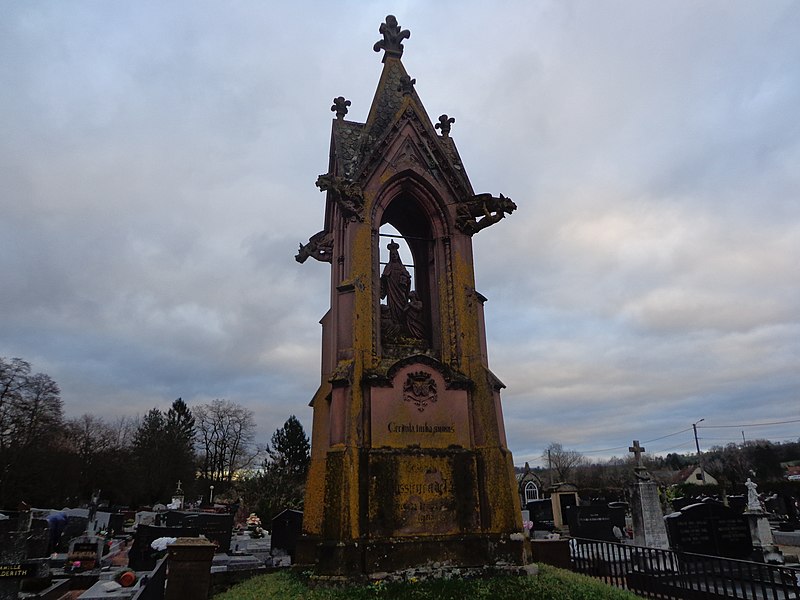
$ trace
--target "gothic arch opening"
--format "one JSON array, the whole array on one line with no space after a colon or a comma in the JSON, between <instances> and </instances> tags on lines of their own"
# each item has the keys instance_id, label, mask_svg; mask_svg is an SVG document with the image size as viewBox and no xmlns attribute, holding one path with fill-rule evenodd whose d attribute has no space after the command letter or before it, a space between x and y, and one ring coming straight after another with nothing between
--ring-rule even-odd
<instances>
[{"instance_id":1,"label":"gothic arch opening","mask_svg":"<svg viewBox=\"0 0 800 600\"><path fill-rule=\"evenodd\" d=\"M433 230L430 218L414 195L404 192L395 197L389 204L381 216L379 235L377 236L380 280L379 326L381 343L384 354L392 354L392 348L414 349L424 351L438 346L433 324L436 307Z\"/></svg>"}]
</instances>

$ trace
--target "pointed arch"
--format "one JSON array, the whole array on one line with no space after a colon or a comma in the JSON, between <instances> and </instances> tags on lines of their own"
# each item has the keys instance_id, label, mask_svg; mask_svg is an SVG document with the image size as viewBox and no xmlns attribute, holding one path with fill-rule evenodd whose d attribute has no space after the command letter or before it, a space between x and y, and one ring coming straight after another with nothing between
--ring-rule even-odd
<instances>
[{"instance_id":1,"label":"pointed arch","mask_svg":"<svg viewBox=\"0 0 800 600\"><path fill-rule=\"evenodd\" d=\"M411 293L409 316L416 312L424 334L420 336L411 335L420 349L438 350L441 346L438 318L440 303L437 279L442 273L443 253L441 240L448 235L450 226L442 200L424 176L411 169L407 169L390 178L378 192L373 209L372 220L376 247L374 251L376 276L381 277L380 251L390 241L380 236L382 226L389 224L399 233L412 255L401 260L411 260L414 267L414 288ZM386 317L388 307L382 308L379 298L375 309L380 312L376 320L382 347L385 354L389 345L398 343L409 344L402 338L409 333L399 333L391 326L397 323Z\"/></svg>"}]
</instances>

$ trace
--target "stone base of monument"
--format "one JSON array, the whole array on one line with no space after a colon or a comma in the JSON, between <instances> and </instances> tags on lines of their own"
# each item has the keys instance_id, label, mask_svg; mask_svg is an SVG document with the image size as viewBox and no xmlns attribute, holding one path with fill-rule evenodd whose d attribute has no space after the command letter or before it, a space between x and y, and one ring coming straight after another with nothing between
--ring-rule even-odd
<instances>
[{"instance_id":1,"label":"stone base of monument","mask_svg":"<svg viewBox=\"0 0 800 600\"><path fill-rule=\"evenodd\" d=\"M751 511L744 513L749 525L753 546L752 560L772 564L784 564L785 560L783 555L779 548L775 545L772 532L766 513L759 511Z\"/></svg>"},{"instance_id":2,"label":"stone base of monument","mask_svg":"<svg viewBox=\"0 0 800 600\"><path fill-rule=\"evenodd\" d=\"M297 542L297 564L313 565L317 576L342 576L350 578L364 578L376 573L394 573L410 570L423 572L474 569L482 570L495 568L501 571L522 574L530 574L530 541L521 534L515 535L483 535L437 536L381 539L374 539L364 542L327 542L305 537Z\"/></svg>"}]
</instances>

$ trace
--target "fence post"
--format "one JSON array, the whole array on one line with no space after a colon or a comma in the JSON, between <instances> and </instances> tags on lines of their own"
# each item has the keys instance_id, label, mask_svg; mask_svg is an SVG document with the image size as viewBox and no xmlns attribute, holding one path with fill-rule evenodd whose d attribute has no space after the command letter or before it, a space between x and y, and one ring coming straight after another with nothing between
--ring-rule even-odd
<instances>
[{"instance_id":1,"label":"fence post","mask_svg":"<svg viewBox=\"0 0 800 600\"><path fill-rule=\"evenodd\" d=\"M168 574L165 600L183 600L190 599L203 600L209 597L211 578L211 566L215 549L214 544L203 538L189 538L183 537L168 546Z\"/></svg>"}]
</instances>

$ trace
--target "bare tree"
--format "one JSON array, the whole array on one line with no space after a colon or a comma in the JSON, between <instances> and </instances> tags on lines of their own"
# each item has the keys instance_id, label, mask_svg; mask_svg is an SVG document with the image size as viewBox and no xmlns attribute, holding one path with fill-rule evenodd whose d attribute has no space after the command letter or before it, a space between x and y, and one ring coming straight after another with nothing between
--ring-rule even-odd
<instances>
[{"instance_id":1,"label":"bare tree","mask_svg":"<svg viewBox=\"0 0 800 600\"><path fill-rule=\"evenodd\" d=\"M202 478L213 483L230 483L237 472L253 464L259 452L253 444L255 429L253 412L231 401L217 399L210 403L196 407L193 412L196 420L198 450Z\"/></svg>"},{"instance_id":2,"label":"bare tree","mask_svg":"<svg viewBox=\"0 0 800 600\"><path fill-rule=\"evenodd\" d=\"M18 358L7 359L0 357L0 504L14 505L24 498L32 499L40 497L33 483L46 464L46 457L52 450L63 419L63 406L58 385L48 375L41 373L31 374L31 367L28 362Z\"/></svg>"},{"instance_id":3,"label":"bare tree","mask_svg":"<svg viewBox=\"0 0 800 600\"><path fill-rule=\"evenodd\" d=\"M576 468L584 464L586 460L580 452L566 449L559 443L552 442L544 451L542 457L550 467L552 476L552 471L554 471L558 482L564 482L568 480L570 476Z\"/></svg>"}]
</instances>

